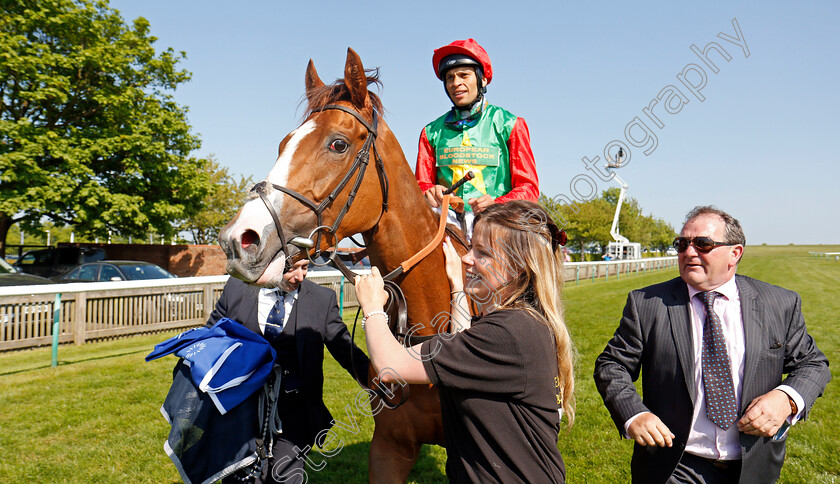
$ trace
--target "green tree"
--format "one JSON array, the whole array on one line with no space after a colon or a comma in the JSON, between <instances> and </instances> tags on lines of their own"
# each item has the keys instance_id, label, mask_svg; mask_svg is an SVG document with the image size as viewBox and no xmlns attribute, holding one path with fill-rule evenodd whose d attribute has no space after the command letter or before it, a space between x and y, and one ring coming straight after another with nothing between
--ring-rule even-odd
<instances>
[{"instance_id":1,"label":"green tree","mask_svg":"<svg viewBox=\"0 0 840 484\"><path fill-rule=\"evenodd\" d=\"M227 168L219 166L218 162L210 156L204 170L207 178L212 187L205 196L203 200L203 209L185 220L181 225L180 229L191 233L194 244L207 244L216 243L220 229L233 218L244 203L249 189L253 182L251 177L240 176L240 181L236 181Z\"/></svg>"},{"instance_id":2,"label":"green tree","mask_svg":"<svg viewBox=\"0 0 840 484\"><path fill-rule=\"evenodd\" d=\"M596 243L604 247L613 240L610 232L620 192L619 188L610 188L602 192L601 196L586 202L560 203L544 195L540 196L540 202L548 211L557 224L567 232L570 243L578 246L581 254L581 260L585 260L584 251L586 246ZM661 250L671 244L675 235L674 229L662 219L655 218L651 215L645 216L638 201L630 197L626 197L623 202L618 223L619 233L633 242L639 242L644 247Z\"/></svg>"},{"instance_id":3,"label":"green tree","mask_svg":"<svg viewBox=\"0 0 840 484\"><path fill-rule=\"evenodd\" d=\"M597 243L603 246L611 239L609 232L615 208L602 198L594 199L590 201L572 204L562 204L542 195L539 202L545 207L554 220L556 224L566 232L570 244L574 244L578 246L581 256L581 260L585 260L585 248L592 243Z\"/></svg>"},{"instance_id":4,"label":"green tree","mask_svg":"<svg viewBox=\"0 0 840 484\"><path fill-rule=\"evenodd\" d=\"M156 53L148 21L141 17L129 25L103 0L3 0L0 9L0 254L4 253L7 231L19 221L25 231L39 230L43 220L51 220L60 226L71 225L78 235L107 237L108 231L138 238L152 231L170 237L177 231L173 224L196 213L208 188L204 166L207 161L188 156L201 145L187 122L186 109L173 102L172 90L189 79L189 72L177 68L185 53L176 54L171 48Z\"/></svg>"}]
</instances>

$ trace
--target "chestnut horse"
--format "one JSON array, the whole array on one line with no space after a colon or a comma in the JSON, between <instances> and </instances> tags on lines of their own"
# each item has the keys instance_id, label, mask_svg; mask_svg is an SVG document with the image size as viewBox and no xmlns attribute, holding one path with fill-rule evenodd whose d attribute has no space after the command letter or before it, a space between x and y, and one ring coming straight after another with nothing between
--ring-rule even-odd
<instances>
[{"instance_id":1,"label":"chestnut horse","mask_svg":"<svg viewBox=\"0 0 840 484\"><path fill-rule=\"evenodd\" d=\"M280 144L276 162L264 181L257 184L239 213L221 231L219 240L228 258L227 270L230 274L251 284L272 285L278 281L291 258L300 257L301 244L294 245L296 237L318 241L314 250L356 233L363 235L371 262L385 275L419 251L435 237L438 221L426 203L397 139L378 115L382 109L380 98L368 90L368 83L379 83L376 76L369 77L356 53L348 48L344 79L325 86L310 59L305 78L308 114L301 126L287 135ZM409 399L396 409L381 409L375 416L375 428L369 454L369 482L405 482L423 443L444 444L438 391L430 385L411 385ZM450 296L442 249L438 246L419 263L396 279L407 300L408 321L417 336L438 333L449 320L438 316L448 311Z\"/></svg>"}]
</instances>

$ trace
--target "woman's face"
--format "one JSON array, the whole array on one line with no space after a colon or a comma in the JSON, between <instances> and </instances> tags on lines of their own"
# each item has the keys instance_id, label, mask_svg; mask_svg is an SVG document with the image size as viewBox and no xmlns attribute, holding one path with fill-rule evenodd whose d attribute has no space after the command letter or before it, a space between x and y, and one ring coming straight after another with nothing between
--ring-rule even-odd
<instances>
[{"instance_id":1,"label":"woman's face","mask_svg":"<svg viewBox=\"0 0 840 484\"><path fill-rule=\"evenodd\" d=\"M461 258L465 266L466 277L464 289L471 298L482 305L496 305L502 302L498 293L498 289L514 276L508 272L509 267L500 251L492 249L489 244L487 230L475 230L472 240L472 246L469 252Z\"/></svg>"}]
</instances>

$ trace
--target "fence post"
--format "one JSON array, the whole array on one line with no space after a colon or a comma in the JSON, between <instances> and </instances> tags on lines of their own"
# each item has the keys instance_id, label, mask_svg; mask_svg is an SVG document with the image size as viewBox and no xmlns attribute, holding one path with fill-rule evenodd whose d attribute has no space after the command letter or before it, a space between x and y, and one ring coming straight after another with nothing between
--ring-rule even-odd
<instances>
[{"instance_id":1,"label":"fence post","mask_svg":"<svg viewBox=\"0 0 840 484\"><path fill-rule=\"evenodd\" d=\"M342 274L340 281L339 296L339 313L343 318L343 313L344 291L344 286L345 278Z\"/></svg>"},{"instance_id":2,"label":"fence post","mask_svg":"<svg viewBox=\"0 0 840 484\"><path fill-rule=\"evenodd\" d=\"M202 297L203 301L202 303L203 307L202 316L205 321L209 320L209 318L213 308L213 289L211 284L208 283L203 286Z\"/></svg>"},{"instance_id":3,"label":"fence post","mask_svg":"<svg viewBox=\"0 0 840 484\"><path fill-rule=\"evenodd\" d=\"M86 320L87 317L86 312L86 301L87 297L85 292L80 292L76 294L76 305L74 313L74 344L78 346L85 344Z\"/></svg>"},{"instance_id":4,"label":"fence post","mask_svg":"<svg viewBox=\"0 0 840 484\"><path fill-rule=\"evenodd\" d=\"M52 358L51 367L57 367L57 357L59 340L61 305L61 293L56 293L54 305L52 335Z\"/></svg>"},{"instance_id":5,"label":"fence post","mask_svg":"<svg viewBox=\"0 0 840 484\"><path fill-rule=\"evenodd\" d=\"M576 266L576 285L579 285L580 267L581 266Z\"/></svg>"}]
</instances>

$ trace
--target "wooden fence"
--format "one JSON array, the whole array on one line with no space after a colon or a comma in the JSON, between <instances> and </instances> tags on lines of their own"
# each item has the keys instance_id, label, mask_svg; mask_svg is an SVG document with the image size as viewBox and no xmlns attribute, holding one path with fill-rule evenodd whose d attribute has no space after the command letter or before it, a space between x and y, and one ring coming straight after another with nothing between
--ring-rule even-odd
<instances>
[{"instance_id":1,"label":"wooden fence","mask_svg":"<svg viewBox=\"0 0 840 484\"><path fill-rule=\"evenodd\" d=\"M0 351L48 345L52 343L54 322L57 316L59 325L58 342L80 345L92 340L164 330L193 327L204 324L220 295L228 276L198 277L147 281L129 281L98 283L80 283L34 286L4 287L0 289ZM665 257L626 261L567 263L565 267L565 280L570 281L603 278L621 278L632 274L676 266L676 257ZM343 308L358 306L353 285L347 283L338 271L312 271L307 278L334 291Z\"/></svg>"}]
</instances>

